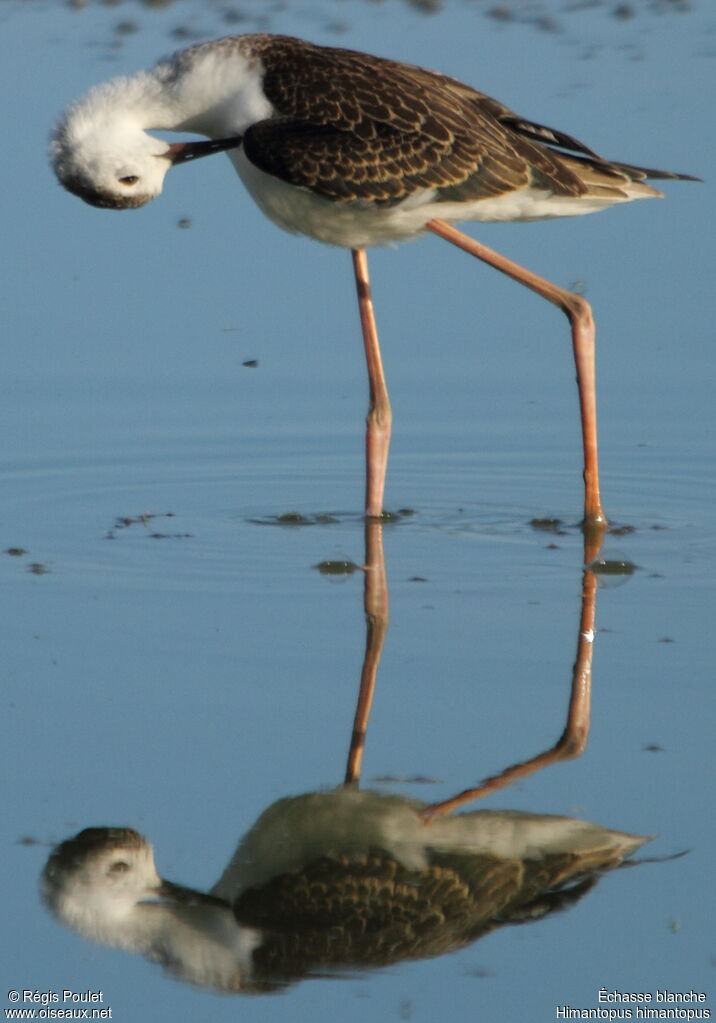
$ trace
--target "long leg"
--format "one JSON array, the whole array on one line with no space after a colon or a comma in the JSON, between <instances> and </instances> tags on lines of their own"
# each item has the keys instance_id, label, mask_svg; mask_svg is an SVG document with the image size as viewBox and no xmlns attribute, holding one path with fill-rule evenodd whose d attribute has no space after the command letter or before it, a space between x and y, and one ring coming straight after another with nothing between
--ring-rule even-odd
<instances>
[{"instance_id":1,"label":"long leg","mask_svg":"<svg viewBox=\"0 0 716 1023\"><path fill-rule=\"evenodd\" d=\"M392 413L384 374L372 301L367 259L364 248L352 249L352 255L368 372L370 397L368 414L366 420L366 475L365 514L369 517L380 517L383 512L383 500L392 422Z\"/></svg>"},{"instance_id":2,"label":"long leg","mask_svg":"<svg viewBox=\"0 0 716 1023\"><path fill-rule=\"evenodd\" d=\"M590 725L591 689L593 650L596 624L597 578L590 568L583 571L581 608L576 657L572 672L570 699L565 728L559 739L552 748L528 760L510 767L476 786L465 790L454 797L429 806L422 814L427 822L434 817L450 813L466 804L482 798L525 778L550 765L580 756L586 747ZM585 538L585 549L589 542Z\"/></svg>"},{"instance_id":3,"label":"long leg","mask_svg":"<svg viewBox=\"0 0 716 1023\"><path fill-rule=\"evenodd\" d=\"M382 523L374 519L367 519L365 524L364 606L366 618L366 640L358 700L354 719L344 784L357 786L359 782L369 719L380 661L389 620L387 579L382 539Z\"/></svg>"},{"instance_id":4,"label":"long leg","mask_svg":"<svg viewBox=\"0 0 716 1023\"><path fill-rule=\"evenodd\" d=\"M596 407L596 383L594 357L595 345L595 328L589 303L582 297L555 285L497 253L441 220L433 219L425 225L427 229L512 278L559 307L570 321L580 406L584 457L584 481L585 485L584 524L586 530L603 532L607 521L602 509L599 488Z\"/></svg>"}]
</instances>

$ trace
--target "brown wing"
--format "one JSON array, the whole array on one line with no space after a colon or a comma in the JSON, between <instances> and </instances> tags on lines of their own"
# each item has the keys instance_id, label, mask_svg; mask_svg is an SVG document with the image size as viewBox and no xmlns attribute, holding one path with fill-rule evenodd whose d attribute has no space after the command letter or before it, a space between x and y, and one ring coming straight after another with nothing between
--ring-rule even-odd
<instances>
[{"instance_id":1,"label":"brown wing","mask_svg":"<svg viewBox=\"0 0 716 1023\"><path fill-rule=\"evenodd\" d=\"M244 891L233 908L239 924L260 928L264 940L253 956L257 979L270 985L324 970L382 967L408 959L433 957L455 949L493 929L492 918L517 895L521 873L519 863L486 855L471 857L475 877L469 885L460 875L459 865L435 863L423 870L407 870L381 850L375 849L360 859L322 857L297 874L280 875L261 888Z\"/></svg>"},{"instance_id":2,"label":"brown wing","mask_svg":"<svg viewBox=\"0 0 716 1023\"><path fill-rule=\"evenodd\" d=\"M630 183L650 178L692 178L683 175L608 162L574 137L518 116L505 105L450 77L429 70L344 49L316 46L291 37L258 34L231 37L198 45L175 56L162 70L168 82L184 74L202 48L225 48L227 57L238 50L251 60L260 60L264 69L263 88L277 115L250 127L245 134L245 152L252 163L269 174L331 199L388 205L403 200L418 189L435 188L437 200L476 200L498 196L531 185L561 197L590 194L626 198ZM645 186L645 194L659 194Z\"/></svg>"},{"instance_id":3,"label":"brown wing","mask_svg":"<svg viewBox=\"0 0 716 1023\"><path fill-rule=\"evenodd\" d=\"M260 170L333 199L386 203L398 202L420 188L437 188L440 198L487 198L536 183L562 194L581 194L586 191L577 174L563 164L559 156L532 140L541 131L540 140L562 145L570 143L582 153L592 153L569 137L529 123L529 130L521 135L503 119L519 120L506 107L452 79L427 70L346 50L313 46L288 37L253 36L250 49L265 65L263 87L278 116L248 128L244 140L246 155Z\"/></svg>"},{"instance_id":4,"label":"brown wing","mask_svg":"<svg viewBox=\"0 0 716 1023\"><path fill-rule=\"evenodd\" d=\"M362 857L320 857L304 867L300 873L278 875L259 888L244 890L233 907L239 924L260 929L264 940L254 954L255 986L270 988L303 976L331 970L382 967L408 960L438 956L465 946L506 923L524 923L573 904L588 892L602 872L614 868L623 860L623 851L605 845L589 852L552 854L528 862L486 854L431 851L430 864L423 869L406 869L384 850L374 848Z\"/></svg>"}]
</instances>

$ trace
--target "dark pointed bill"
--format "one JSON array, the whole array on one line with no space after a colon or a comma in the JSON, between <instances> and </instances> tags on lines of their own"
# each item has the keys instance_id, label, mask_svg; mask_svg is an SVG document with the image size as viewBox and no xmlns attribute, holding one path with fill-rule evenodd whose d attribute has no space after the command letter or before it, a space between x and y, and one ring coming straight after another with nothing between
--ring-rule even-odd
<instances>
[{"instance_id":1,"label":"dark pointed bill","mask_svg":"<svg viewBox=\"0 0 716 1023\"><path fill-rule=\"evenodd\" d=\"M224 900L212 895L182 886L163 879L156 891L157 896L168 901L174 902L184 905L201 905L228 908L228 903Z\"/></svg>"},{"instance_id":2,"label":"dark pointed bill","mask_svg":"<svg viewBox=\"0 0 716 1023\"><path fill-rule=\"evenodd\" d=\"M242 136L236 136L224 139L195 141L197 142L182 142L170 144L167 152L163 155L170 160L173 165L179 164L205 156L239 147L242 141Z\"/></svg>"}]
</instances>

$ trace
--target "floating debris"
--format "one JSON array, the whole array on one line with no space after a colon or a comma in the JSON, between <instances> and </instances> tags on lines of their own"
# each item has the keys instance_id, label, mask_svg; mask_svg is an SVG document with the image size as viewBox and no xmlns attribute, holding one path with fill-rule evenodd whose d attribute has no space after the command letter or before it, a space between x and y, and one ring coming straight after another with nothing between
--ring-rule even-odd
<instances>
[{"instance_id":1,"label":"floating debris","mask_svg":"<svg viewBox=\"0 0 716 1023\"><path fill-rule=\"evenodd\" d=\"M538 517L530 520L529 524L534 531L555 533L557 535L566 535L566 531L562 519L551 517Z\"/></svg>"},{"instance_id":2,"label":"floating debris","mask_svg":"<svg viewBox=\"0 0 716 1023\"><path fill-rule=\"evenodd\" d=\"M321 574L328 575L348 575L360 570L361 566L349 560L324 560L314 566Z\"/></svg>"},{"instance_id":3,"label":"floating debris","mask_svg":"<svg viewBox=\"0 0 716 1023\"><path fill-rule=\"evenodd\" d=\"M51 570L47 565L40 562L34 562L27 566L27 570L28 572L34 575L40 575L49 574Z\"/></svg>"},{"instance_id":4,"label":"floating debris","mask_svg":"<svg viewBox=\"0 0 716 1023\"><path fill-rule=\"evenodd\" d=\"M304 515L298 512L291 511L275 516L268 516L261 518L252 518L247 520L254 524L263 525L292 526L307 526L333 524L337 523L340 519L328 513L318 513L311 515Z\"/></svg>"},{"instance_id":5,"label":"floating debris","mask_svg":"<svg viewBox=\"0 0 716 1023\"><path fill-rule=\"evenodd\" d=\"M116 539L118 532L136 525L147 527L149 523L158 518L174 518L176 514L171 512L163 513L153 513L145 512L135 516L118 516L115 520L114 526L110 528L105 535L105 539ZM165 534L149 534L154 538L164 538ZM190 535L188 534L175 534L176 536L183 537Z\"/></svg>"},{"instance_id":6,"label":"floating debris","mask_svg":"<svg viewBox=\"0 0 716 1023\"><path fill-rule=\"evenodd\" d=\"M624 557L617 555L608 555L604 554L597 557L588 567L597 575L612 576L630 576L640 567L632 561Z\"/></svg>"}]
</instances>

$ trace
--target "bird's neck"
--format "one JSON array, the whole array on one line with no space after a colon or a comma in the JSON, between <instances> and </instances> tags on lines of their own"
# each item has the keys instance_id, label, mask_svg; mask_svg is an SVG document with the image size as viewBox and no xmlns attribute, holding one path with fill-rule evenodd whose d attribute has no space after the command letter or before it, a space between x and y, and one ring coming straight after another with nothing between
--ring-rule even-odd
<instances>
[{"instance_id":1,"label":"bird's neck","mask_svg":"<svg viewBox=\"0 0 716 1023\"><path fill-rule=\"evenodd\" d=\"M99 125L105 135L116 135L135 130L145 130L150 127L170 129L176 121L177 115L172 98L153 72L142 71L131 77L119 77L93 87L68 110L64 123L68 135L78 139L90 137L97 132Z\"/></svg>"},{"instance_id":2,"label":"bird's neck","mask_svg":"<svg viewBox=\"0 0 716 1023\"><path fill-rule=\"evenodd\" d=\"M169 130L195 132L212 137L221 137L233 134L242 134L248 126L272 115L273 108L262 90L263 68L260 61L235 50L229 58L222 52L217 53L210 47L204 48L200 46L195 49L191 60L182 65L179 73L172 62L158 65L152 73L159 87L154 112L163 121L145 127Z\"/></svg>"},{"instance_id":3,"label":"bird's neck","mask_svg":"<svg viewBox=\"0 0 716 1023\"><path fill-rule=\"evenodd\" d=\"M262 942L261 933L252 928L237 925L230 907L208 906L187 906L170 903L150 902L124 906L118 906L99 901L89 906L64 906L60 917L64 923L84 936L101 944L140 954L168 966L175 975L194 983L226 990L239 987L241 979L251 975L253 950Z\"/></svg>"},{"instance_id":4,"label":"bird's neck","mask_svg":"<svg viewBox=\"0 0 716 1023\"><path fill-rule=\"evenodd\" d=\"M120 135L131 130L195 132L214 138L242 134L248 126L271 115L273 110L262 89L263 69L260 61L236 50L228 60L226 55L213 53L211 48L197 47L179 67L171 60L159 64L150 71L142 71L130 77L120 77L93 87L68 113L68 123L78 136L100 124L106 132Z\"/></svg>"},{"instance_id":5,"label":"bird's neck","mask_svg":"<svg viewBox=\"0 0 716 1023\"><path fill-rule=\"evenodd\" d=\"M243 979L251 976L253 965L253 952L262 942L262 934L253 928L241 926L237 923L231 909L207 906L166 905L145 905L143 944L136 950L168 967L174 975L189 982L222 990L239 990Z\"/></svg>"}]
</instances>

